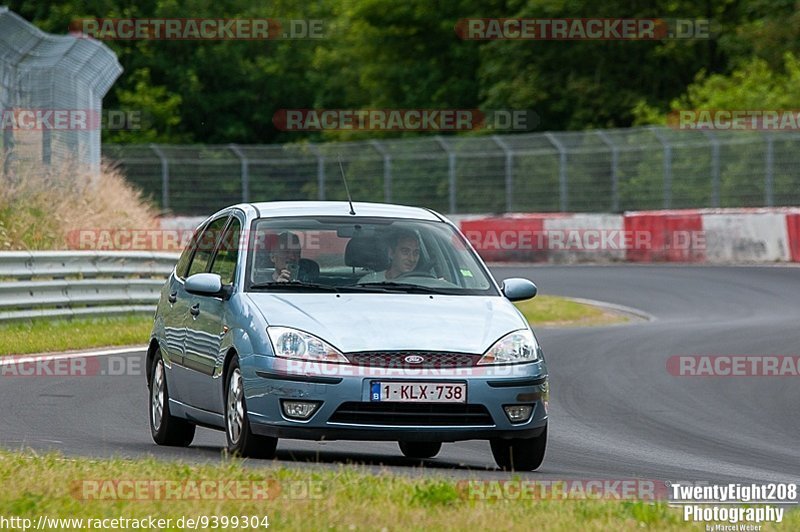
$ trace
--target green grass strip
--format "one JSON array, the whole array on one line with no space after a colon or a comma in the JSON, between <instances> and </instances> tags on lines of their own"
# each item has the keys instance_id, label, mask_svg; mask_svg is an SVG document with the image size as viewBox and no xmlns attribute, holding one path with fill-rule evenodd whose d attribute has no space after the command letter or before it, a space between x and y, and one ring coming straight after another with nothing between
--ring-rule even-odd
<instances>
[{"instance_id":1,"label":"green grass strip","mask_svg":"<svg viewBox=\"0 0 800 532\"><path fill-rule=\"evenodd\" d=\"M704 529L702 524L684 523L680 509L669 508L665 502L552 497L518 496L519 491L509 490L510 495L488 499L474 493L465 480L453 480L439 476L416 478L416 470L409 469L410 476L371 471L359 466L339 466L328 469L288 468L269 461L245 468L239 460L224 459L219 463L196 465L147 459L140 460L68 458L55 454L43 455L0 451L0 484L4 486L0 499L0 515L30 518L36 522L40 516L89 519L154 517L173 520L166 530L177 530L178 518L253 516L268 516L271 530L566 530L670 530ZM767 526L762 530L800 530L800 511L785 514L783 524ZM519 477L509 474L505 479L519 482ZM525 482L537 480L526 475Z\"/></svg>"},{"instance_id":2,"label":"green grass strip","mask_svg":"<svg viewBox=\"0 0 800 532\"><path fill-rule=\"evenodd\" d=\"M16 354L28 354L113 346L144 345L148 342L153 320L150 314L50 320L44 319L0 324L0 355Z\"/></svg>"}]
</instances>

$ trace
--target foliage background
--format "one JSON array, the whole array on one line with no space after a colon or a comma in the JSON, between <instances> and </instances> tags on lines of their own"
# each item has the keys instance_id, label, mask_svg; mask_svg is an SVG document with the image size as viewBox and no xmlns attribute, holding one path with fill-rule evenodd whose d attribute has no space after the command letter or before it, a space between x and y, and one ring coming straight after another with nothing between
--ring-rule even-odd
<instances>
[{"instance_id":1,"label":"foliage background","mask_svg":"<svg viewBox=\"0 0 800 532\"><path fill-rule=\"evenodd\" d=\"M10 0L9 7L47 32L65 34L71 21L80 18L157 17L257 17L323 20L326 39L204 42L183 41L105 41L119 56L125 72L104 101L107 108L145 111L153 126L140 131L108 132L103 142L226 143L270 143L303 140L350 139L377 133L280 133L271 122L277 108L429 108L534 109L541 118L538 129L550 131L660 123L667 112L682 105L743 108L798 107L798 52L800 48L800 11L795 0L471 0L390 2L383 0L277 0L266 4L243 0L143 0L133 5L123 0ZM634 41L463 41L453 31L458 19L473 17L596 17L710 19L713 38L692 40Z\"/></svg>"}]
</instances>

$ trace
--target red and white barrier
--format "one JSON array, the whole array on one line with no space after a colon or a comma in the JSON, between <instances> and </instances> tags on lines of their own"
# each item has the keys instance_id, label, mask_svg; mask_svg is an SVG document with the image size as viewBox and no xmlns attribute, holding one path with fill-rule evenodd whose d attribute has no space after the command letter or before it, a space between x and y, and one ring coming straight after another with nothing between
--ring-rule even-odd
<instances>
[{"instance_id":1,"label":"red and white barrier","mask_svg":"<svg viewBox=\"0 0 800 532\"><path fill-rule=\"evenodd\" d=\"M800 262L800 213L786 215L787 223L787 233L791 258L792 262Z\"/></svg>"},{"instance_id":2,"label":"red and white barrier","mask_svg":"<svg viewBox=\"0 0 800 532\"><path fill-rule=\"evenodd\" d=\"M450 217L456 223L487 262L548 262L552 263L609 262L750 263L800 262L800 208L713 209L638 211L620 214L560 213L524 213L499 216L461 215ZM186 228L191 230L202 220L197 218L162 219L162 229Z\"/></svg>"},{"instance_id":3,"label":"red and white barrier","mask_svg":"<svg viewBox=\"0 0 800 532\"><path fill-rule=\"evenodd\" d=\"M599 261L625 261L626 247L636 244L635 238L627 238L634 235L626 234L622 216L606 214L574 214L574 215L552 218L544 218L543 227L547 237L547 257L550 262L569 263L585 261L588 255Z\"/></svg>"},{"instance_id":4,"label":"red and white barrier","mask_svg":"<svg viewBox=\"0 0 800 532\"><path fill-rule=\"evenodd\" d=\"M800 262L800 208L778 209L709 209L630 212L621 215L601 214L534 213L487 217L470 217L460 219L460 228L486 261L493 262L550 262L555 263L624 261L633 262L732 263Z\"/></svg>"},{"instance_id":5,"label":"red and white barrier","mask_svg":"<svg viewBox=\"0 0 800 532\"><path fill-rule=\"evenodd\" d=\"M626 231L646 236L638 239L633 246L626 249L626 260L632 262L705 262L705 246L702 240L703 222L702 215L697 211L644 211L642 212L626 213L623 217Z\"/></svg>"}]
</instances>

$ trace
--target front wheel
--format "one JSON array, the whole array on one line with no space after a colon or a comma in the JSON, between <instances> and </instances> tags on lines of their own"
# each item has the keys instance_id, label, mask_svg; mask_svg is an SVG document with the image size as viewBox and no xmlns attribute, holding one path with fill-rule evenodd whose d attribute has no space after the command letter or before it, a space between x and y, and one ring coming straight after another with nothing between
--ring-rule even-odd
<instances>
[{"instance_id":1,"label":"front wheel","mask_svg":"<svg viewBox=\"0 0 800 532\"><path fill-rule=\"evenodd\" d=\"M193 440L196 429L195 425L185 420L171 415L169 405L169 396L164 365L160 351L155 352L155 361L151 370L149 412L151 435L156 444L168 446L189 446Z\"/></svg>"},{"instance_id":2,"label":"front wheel","mask_svg":"<svg viewBox=\"0 0 800 532\"><path fill-rule=\"evenodd\" d=\"M538 469L542 463L544 458L547 444L547 426L544 430L538 437L524 439L520 438L514 439L495 439L490 441L492 453L497 464L501 469L519 471L532 471Z\"/></svg>"},{"instance_id":3,"label":"front wheel","mask_svg":"<svg viewBox=\"0 0 800 532\"><path fill-rule=\"evenodd\" d=\"M405 457L417 459L426 459L435 457L440 451L442 446L442 442L416 442L400 441L399 444L400 449Z\"/></svg>"},{"instance_id":4,"label":"front wheel","mask_svg":"<svg viewBox=\"0 0 800 532\"><path fill-rule=\"evenodd\" d=\"M255 435L251 432L244 394L243 382L238 360L233 358L228 369L226 382L225 405L225 416L227 447L231 454L244 457L259 458L274 458L277 446L278 438Z\"/></svg>"}]
</instances>

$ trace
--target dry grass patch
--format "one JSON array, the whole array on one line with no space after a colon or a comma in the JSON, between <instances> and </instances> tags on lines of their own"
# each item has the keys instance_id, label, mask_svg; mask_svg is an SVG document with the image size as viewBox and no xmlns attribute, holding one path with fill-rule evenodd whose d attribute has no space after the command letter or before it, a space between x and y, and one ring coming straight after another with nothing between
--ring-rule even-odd
<instances>
[{"instance_id":1,"label":"dry grass patch","mask_svg":"<svg viewBox=\"0 0 800 532\"><path fill-rule=\"evenodd\" d=\"M15 169L13 175L0 175L0 251L21 250L52 250L67 249L69 245L69 235L81 230L114 229L154 229L158 228L157 211L138 189L126 181L120 171L104 163L98 174L75 164L51 167L38 163L21 161L13 165ZM0 159L0 170L4 163Z\"/></svg>"}]
</instances>

